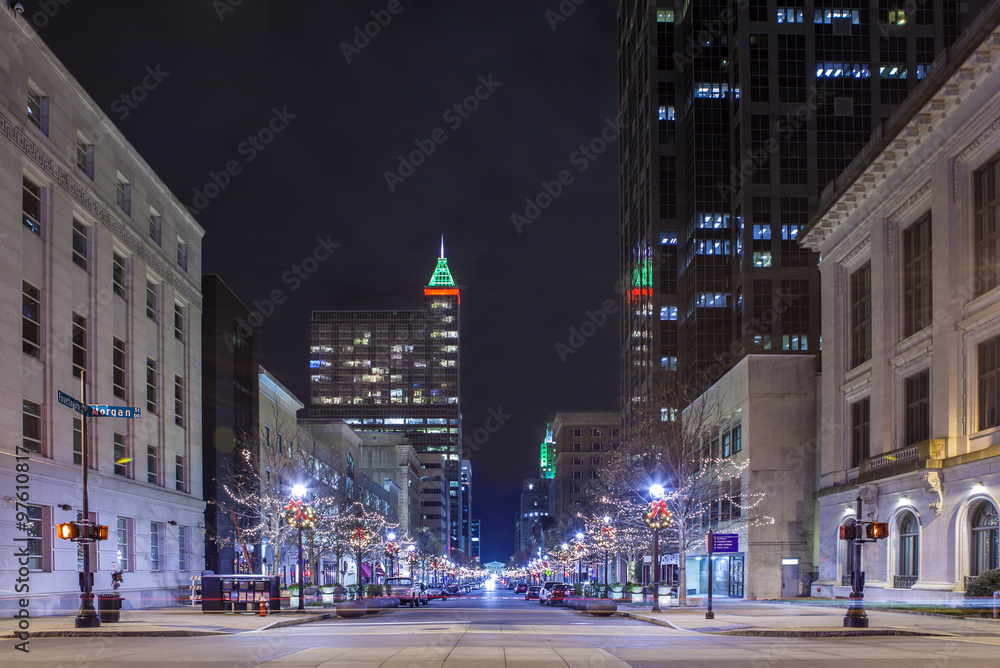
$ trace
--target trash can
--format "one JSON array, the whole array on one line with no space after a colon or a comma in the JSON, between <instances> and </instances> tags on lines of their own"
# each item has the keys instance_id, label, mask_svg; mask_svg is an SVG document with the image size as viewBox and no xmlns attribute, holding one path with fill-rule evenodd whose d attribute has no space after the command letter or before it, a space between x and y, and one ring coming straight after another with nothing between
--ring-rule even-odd
<instances>
[{"instance_id":1,"label":"trash can","mask_svg":"<svg viewBox=\"0 0 1000 668\"><path fill-rule=\"evenodd\" d=\"M118 623L120 620L120 615L123 598L117 594L98 594L98 612L101 623Z\"/></svg>"}]
</instances>

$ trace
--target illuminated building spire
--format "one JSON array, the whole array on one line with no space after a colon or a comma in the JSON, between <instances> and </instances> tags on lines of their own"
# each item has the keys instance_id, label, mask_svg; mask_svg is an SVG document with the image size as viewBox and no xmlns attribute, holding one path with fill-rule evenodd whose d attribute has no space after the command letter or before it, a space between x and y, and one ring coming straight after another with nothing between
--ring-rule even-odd
<instances>
[{"instance_id":1,"label":"illuminated building spire","mask_svg":"<svg viewBox=\"0 0 1000 668\"><path fill-rule=\"evenodd\" d=\"M444 254L444 243L442 234L441 243L441 253L438 259L436 267L432 276L427 287L457 287L450 272L447 261Z\"/></svg>"}]
</instances>

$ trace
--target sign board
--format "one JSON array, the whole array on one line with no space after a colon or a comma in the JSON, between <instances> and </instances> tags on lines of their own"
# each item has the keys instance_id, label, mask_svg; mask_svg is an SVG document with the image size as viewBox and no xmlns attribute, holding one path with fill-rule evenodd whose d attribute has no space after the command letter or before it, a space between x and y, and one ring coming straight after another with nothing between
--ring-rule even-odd
<instances>
[{"instance_id":1,"label":"sign board","mask_svg":"<svg viewBox=\"0 0 1000 668\"><path fill-rule=\"evenodd\" d=\"M712 534L713 544L709 550L714 553L738 552L738 534Z\"/></svg>"},{"instance_id":2,"label":"sign board","mask_svg":"<svg viewBox=\"0 0 1000 668\"><path fill-rule=\"evenodd\" d=\"M102 405L89 405L87 415L89 417L113 417L138 419L141 415L141 409L138 407L125 407Z\"/></svg>"},{"instance_id":3,"label":"sign board","mask_svg":"<svg viewBox=\"0 0 1000 668\"><path fill-rule=\"evenodd\" d=\"M61 391L57 391L57 398L59 403L71 408L82 414L85 414L83 403L70 396Z\"/></svg>"}]
</instances>

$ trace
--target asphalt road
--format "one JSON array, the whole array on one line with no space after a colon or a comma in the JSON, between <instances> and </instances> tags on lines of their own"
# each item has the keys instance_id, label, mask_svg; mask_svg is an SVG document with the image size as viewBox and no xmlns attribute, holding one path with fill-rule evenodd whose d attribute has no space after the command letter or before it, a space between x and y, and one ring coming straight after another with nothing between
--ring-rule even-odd
<instances>
[{"instance_id":1,"label":"asphalt road","mask_svg":"<svg viewBox=\"0 0 1000 668\"><path fill-rule=\"evenodd\" d=\"M794 666L850 667L963 668L1000 665L1000 637L967 637L763 638L722 636L683 631L621 618L594 618L561 608L551 608L513 596L513 592L480 590L461 598L438 601L417 609L402 608L355 620L336 619L273 630L228 636L173 638L33 638L29 655L14 651L9 641L0 646L0 666L267 666L285 668L337 668L355 666L448 666L486 668L497 666L657 666L751 666L755 668Z\"/></svg>"}]
</instances>

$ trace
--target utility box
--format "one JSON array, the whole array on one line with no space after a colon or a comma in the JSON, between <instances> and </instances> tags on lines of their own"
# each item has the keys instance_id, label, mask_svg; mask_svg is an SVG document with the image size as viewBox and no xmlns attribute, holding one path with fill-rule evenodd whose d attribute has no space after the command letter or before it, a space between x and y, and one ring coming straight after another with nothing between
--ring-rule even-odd
<instances>
[{"instance_id":1,"label":"utility box","mask_svg":"<svg viewBox=\"0 0 1000 668\"><path fill-rule=\"evenodd\" d=\"M280 577L276 575L250 575L246 574L218 575L206 571L202 575L202 612L253 613L258 613L262 602L266 604L269 612L277 612L281 607L280 591Z\"/></svg>"}]
</instances>

